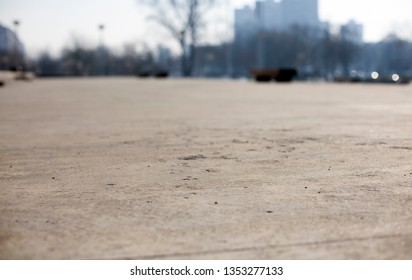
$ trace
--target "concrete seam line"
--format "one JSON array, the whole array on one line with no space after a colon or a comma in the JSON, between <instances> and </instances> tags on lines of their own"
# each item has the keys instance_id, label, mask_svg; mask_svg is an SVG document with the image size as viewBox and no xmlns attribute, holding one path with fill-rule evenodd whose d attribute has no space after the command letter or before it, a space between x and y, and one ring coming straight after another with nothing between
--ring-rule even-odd
<instances>
[{"instance_id":1,"label":"concrete seam line","mask_svg":"<svg viewBox=\"0 0 412 280\"><path fill-rule=\"evenodd\" d=\"M335 244L351 242L359 242L369 240L374 240L396 238L412 236L412 233L408 233L404 234L398 234L375 236L354 238L350 238L338 240L330 240L298 243L284 244L263 246L249 247L229 249L213 250L207 251L191 252L170 254L166 254L150 255L135 257L114 258L114 259L125 260L139 260L162 259L166 259L178 257L202 256L206 255L219 254L241 252L254 251L258 251L270 249L290 248L294 247L320 245Z\"/></svg>"}]
</instances>

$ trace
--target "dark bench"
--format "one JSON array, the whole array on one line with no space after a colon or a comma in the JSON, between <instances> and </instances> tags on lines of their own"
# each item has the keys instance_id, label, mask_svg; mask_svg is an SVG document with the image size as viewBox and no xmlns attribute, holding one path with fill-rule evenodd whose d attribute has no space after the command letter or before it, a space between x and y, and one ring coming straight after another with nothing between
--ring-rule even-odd
<instances>
[{"instance_id":1,"label":"dark bench","mask_svg":"<svg viewBox=\"0 0 412 280\"><path fill-rule=\"evenodd\" d=\"M296 75L297 75L297 71L296 69L288 68L281 68L279 69L256 69L252 70L252 74L257 82L269 82L273 80L277 81L278 82L291 82Z\"/></svg>"}]
</instances>

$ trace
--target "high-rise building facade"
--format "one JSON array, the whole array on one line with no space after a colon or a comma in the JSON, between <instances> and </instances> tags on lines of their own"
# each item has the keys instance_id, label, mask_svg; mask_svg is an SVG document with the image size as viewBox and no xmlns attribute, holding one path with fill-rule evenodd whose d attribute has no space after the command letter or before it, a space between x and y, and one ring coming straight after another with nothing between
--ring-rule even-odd
<instances>
[{"instance_id":1,"label":"high-rise building facade","mask_svg":"<svg viewBox=\"0 0 412 280\"><path fill-rule=\"evenodd\" d=\"M289 27L295 25L302 25L312 27L317 27L319 23L318 0L284 0L280 3L282 3L282 9L283 23L285 27Z\"/></svg>"},{"instance_id":2,"label":"high-rise building facade","mask_svg":"<svg viewBox=\"0 0 412 280\"><path fill-rule=\"evenodd\" d=\"M249 37L255 33L257 29L258 23L258 21L255 15L255 10L248 6L243 7L245 8L237 9L235 11L235 38L238 40L242 40Z\"/></svg>"},{"instance_id":3,"label":"high-rise building facade","mask_svg":"<svg viewBox=\"0 0 412 280\"><path fill-rule=\"evenodd\" d=\"M260 0L255 2L255 7L254 9L248 6L235 10L235 38L238 39L244 38L261 31L286 30L295 25L311 27L319 27L320 23L318 9L318 0L283 0L279 1L271 0Z\"/></svg>"},{"instance_id":4,"label":"high-rise building facade","mask_svg":"<svg viewBox=\"0 0 412 280\"><path fill-rule=\"evenodd\" d=\"M258 23L259 30L268 30L281 29L283 20L282 15L282 2L276 2L273 0L266 0L264 1L257 1L255 8L255 17Z\"/></svg>"}]
</instances>

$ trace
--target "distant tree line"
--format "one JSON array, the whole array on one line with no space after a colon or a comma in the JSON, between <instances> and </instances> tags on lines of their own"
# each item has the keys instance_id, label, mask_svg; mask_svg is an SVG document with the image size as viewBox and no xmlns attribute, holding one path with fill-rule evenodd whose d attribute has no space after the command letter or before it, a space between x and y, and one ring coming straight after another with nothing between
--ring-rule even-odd
<instances>
[{"instance_id":1,"label":"distant tree line","mask_svg":"<svg viewBox=\"0 0 412 280\"><path fill-rule=\"evenodd\" d=\"M155 52L147 48L138 52L133 44L125 45L122 52L117 53L105 47L90 48L76 41L73 46L64 48L59 57L52 57L49 52L44 51L35 59L31 63L33 69L38 76L103 76L126 75L137 75L146 73L150 73L158 71L164 71L166 67L164 62L160 63L156 61Z\"/></svg>"},{"instance_id":2,"label":"distant tree line","mask_svg":"<svg viewBox=\"0 0 412 280\"><path fill-rule=\"evenodd\" d=\"M365 44L362 48L362 54L360 62L361 69L365 69L367 71L377 71L380 73L386 74L397 73L408 77L412 77L412 42L400 38L393 34L390 34L383 40L377 43L373 43Z\"/></svg>"},{"instance_id":3,"label":"distant tree line","mask_svg":"<svg viewBox=\"0 0 412 280\"><path fill-rule=\"evenodd\" d=\"M106 47L89 48L78 42L69 47L64 48L59 57L52 57L48 52L44 52L36 59L32 61L32 69L40 76L96 76L119 75L139 75L152 74L161 71L183 76L226 77L249 77L251 69L288 68L293 68L297 69L301 78L330 78L334 76L349 76L354 72L366 72L376 71L386 74L397 73L408 77L412 77L412 43L391 34L380 42L361 44L343 39L341 36L324 31L315 30L296 26L288 32L264 32L250 36L243 40L236 40L218 45L210 45L196 46L195 55L192 62L193 68L189 71L180 61L188 57L170 57L159 60L159 56L156 50L145 48L138 50L131 44L125 45L122 52L115 52Z\"/></svg>"}]
</instances>

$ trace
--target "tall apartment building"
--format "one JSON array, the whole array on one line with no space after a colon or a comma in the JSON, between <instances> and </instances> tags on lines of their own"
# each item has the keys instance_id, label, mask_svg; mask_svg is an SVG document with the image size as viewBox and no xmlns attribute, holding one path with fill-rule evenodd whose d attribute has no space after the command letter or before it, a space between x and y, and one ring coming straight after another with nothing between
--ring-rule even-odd
<instances>
[{"instance_id":1,"label":"tall apartment building","mask_svg":"<svg viewBox=\"0 0 412 280\"><path fill-rule=\"evenodd\" d=\"M282 19L284 26L288 27L294 25L302 25L314 27L318 26L319 22L318 4L318 0L284 0L280 3L282 3L282 13L283 19Z\"/></svg>"},{"instance_id":2,"label":"tall apartment building","mask_svg":"<svg viewBox=\"0 0 412 280\"><path fill-rule=\"evenodd\" d=\"M282 2L276 2L273 0L267 0L263 1L257 1L256 4L254 13L258 24L258 28L261 30L270 30L279 29L283 28L282 6Z\"/></svg>"},{"instance_id":3,"label":"tall apartment building","mask_svg":"<svg viewBox=\"0 0 412 280\"><path fill-rule=\"evenodd\" d=\"M255 15L255 10L253 9L249 6L245 6L244 8L238 9L235 10L235 22L234 26L235 30L235 36L236 40L242 40L246 38L247 38L255 33L257 29L258 23L257 17Z\"/></svg>"},{"instance_id":4,"label":"tall apartment building","mask_svg":"<svg viewBox=\"0 0 412 280\"><path fill-rule=\"evenodd\" d=\"M284 0L280 1L270 0L260 0L255 2L255 7L253 8L247 6L241 9L235 9L235 36L236 40L244 38L261 31L282 30L286 30L294 25L302 25L310 27L319 27L318 0Z\"/></svg>"}]
</instances>

